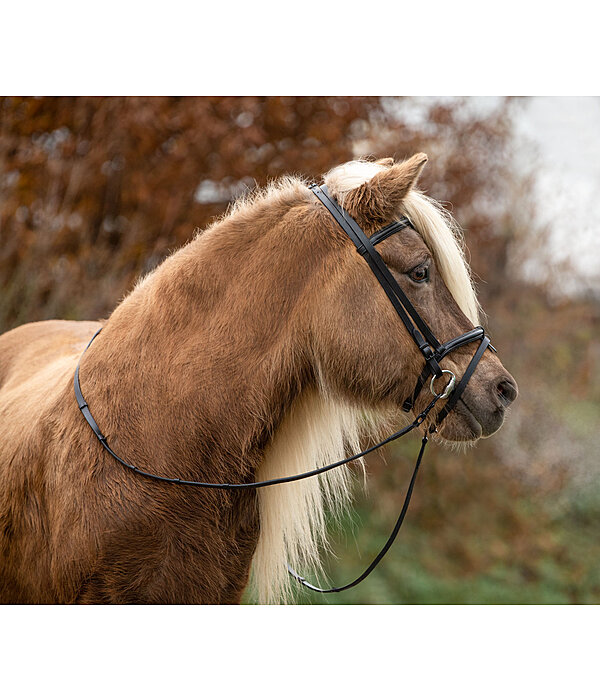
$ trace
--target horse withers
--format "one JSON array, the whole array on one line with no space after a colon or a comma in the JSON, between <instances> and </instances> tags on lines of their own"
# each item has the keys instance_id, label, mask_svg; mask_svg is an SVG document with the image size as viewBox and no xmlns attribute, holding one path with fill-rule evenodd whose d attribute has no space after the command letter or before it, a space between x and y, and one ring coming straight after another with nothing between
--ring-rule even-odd
<instances>
[{"instance_id":1,"label":"horse withers","mask_svg":"<svg viewBox=\"0 0 600 700\"><path fill-rule=\"evenodd\" d=\"M361 438L391 429L403 420L402 406L423 369L423 357L356 248L300 178L286 178L237 202L228 214L162 263L117 306L81 360L80 386L113 450L157 474L196 481L246 483L301 473L358 451ZM348 505L351 472L345 467L294 483L236 492L187 488L146 479L126 470L104 451L80 413L73 391L73 375L83 351L100 324L91 322L49 321L27 324L0 336L0 603L237 603L248 584L251 569L261 602L289 600L292 583L286 566L319 568L319 554L326 540L325 511ZM440 339L455 338L477 325L480 311L456 227L441 207L414 188L427 157L420 153L403 163L354 161L335 168L323 178L330 193L369 235L403 216L412 223L377 245L380 255L417 312ZM448 413L438 432L441 440L474 442L499 430L517 387L494 353L485 352L454 409ZM461 378L474 351L467 344L443 358L443 368ZM422 412L432 396L423 390L416 398L412 413ZM427 432L444 405L441 400L420 427Z\"/></svg>"}]
</instances>

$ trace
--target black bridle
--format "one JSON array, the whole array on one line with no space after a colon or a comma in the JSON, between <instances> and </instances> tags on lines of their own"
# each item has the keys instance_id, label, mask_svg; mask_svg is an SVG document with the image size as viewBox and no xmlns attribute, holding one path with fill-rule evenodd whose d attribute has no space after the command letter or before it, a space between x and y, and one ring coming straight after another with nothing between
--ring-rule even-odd
<instances>
[{"instance_id":1,"label":"black bridle","mask_svg":"<svg viewBox=\"0 0 600 700\"><path fill-rule=\"evenodd\" d=\"M359 254L365 259L424 358L425 366L416 383L413 393L404 401L403 408L407 413L412 409L426 381L431 377L430 388L433 398L424 410L416 416L412 423L371 447L340 461L296 475L257 482L241 483L215 483L194 481L157 475L126 462L112 450L93 417L80 389L79 370L82 357L102 329L98 330L89 342L76 367L74 378L74 389L78 407L104 449L120 464L141 476L172 484L213 489L232 490L253 489L288 483L315 476L361 458L406 434L421 425L439 400L448 399L429 429L429 433L434 433L457 403L486 349L495 351L484 329L479 326L445 343L440 343L428 325L421 317L399 285L375 248L377 244L406 227L413 227L408 217L403 217L378 231L369 238L365 234L355 220L330 196L326 186L311 185L310 190L327 209L355 246ZM418 471L428 440L427 431L424 436L399 517L390 536L376 557L363 573L350 583L340 587L324 589L314 586L288 566L288 571L296 580L309 589L322 593L339 592L353 587L366 578L382 559L393 543L402 525L409 505ZM462 346L479 340L478 347L458 384L453 373L440 367L440 361L451 352ZM450 379L442 392L436 394L433 382L444 374L450 375Z\"/></svg>"},{"instance_id":2,"label":"black bridle","mask_svg":"<svg viewBox=\"0 0 600 700\"><path fill-rule=\"evenodd\" d=\"M404 217L373 234L371 238L367 237L355 220L330 197L326 186L311 185L310 189L327 209L339 225L353 242L358 252L366 261L379 282L406 328L424 357L425 366L410 397L405 400L402 408L407 412L411 410L422 388L429 376L433 379L441 377L443 373L449 373L451 377L445 391L440 398L446 398L445 393L452 394L437 418L436 429L456 404L483 354L488 347L495 352L483 327L479 326L445 343L440 343L428 325L421 317L399 285L375 248L375 246L393 234L407 227L414 228L410 219ZM454 388L455 376L448 370L442 370L439 363L446 355L460 347L476 340L480 340L480 345L467 368L458 386Z\"/></svg>"}]
</instances>

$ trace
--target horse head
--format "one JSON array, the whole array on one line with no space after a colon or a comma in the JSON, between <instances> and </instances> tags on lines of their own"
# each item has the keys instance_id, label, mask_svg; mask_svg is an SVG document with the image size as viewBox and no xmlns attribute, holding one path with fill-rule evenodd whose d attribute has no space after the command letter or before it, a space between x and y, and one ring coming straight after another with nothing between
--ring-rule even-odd
<instances>
[{"instance_id":1,"label":"horse head","mask_svg":"<svg viewBox=\"0 0 600 700\"><path fill-rule=\"evenodd\" d=\"M378 253L419 316L442 342L461 336L480 323L480 311L457 227L439 205L414 188L428 157L418 154L404 162L395 163L390 159L374 162L353 162L334 168L324 179L330 193L368 236L401 217L408 217L409 224L377 244ZM312 335L320 376L330 390L363 405L401 407L412 393L424 363L423 355L376 278L351 242L325 209L315 200L316 215L311 223L337 243L329 246L324 275L314 304ZM449 441L471 441L490 436L502 426L506 409L517 396L516 383L492 350L484 353L454 407L441 424L439 434ZM458 378L464 376L476 347L473 342L459 346L440 360L439 367ZM421 411L444 385L441 378L432 383L426 381L414 402L414 411ZM434 422L442 409L441 402L425 426Z\"/></svg>"}]
</instances>

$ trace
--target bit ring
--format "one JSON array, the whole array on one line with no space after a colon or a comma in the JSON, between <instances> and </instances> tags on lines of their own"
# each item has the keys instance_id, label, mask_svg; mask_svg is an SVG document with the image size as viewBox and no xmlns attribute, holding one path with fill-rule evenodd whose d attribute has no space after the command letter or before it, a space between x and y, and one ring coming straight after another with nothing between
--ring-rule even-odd
<instances>
[{"instance_id":1,"label":"bit ring","mask_svg":"<svg viewBox=\"0 0 600 700\"><path fill-rule=\"evenodd\" d=\"M453 372L449 370L444 369L441 374L447 374L451 375L449 380L443 392L439 394L434 390L434 383L437 377L433 376L430 383L430 390L433 395L438 399L446 399L451 394L454 389L456 382L456 378Z\"/></svg>"}]
</instances>

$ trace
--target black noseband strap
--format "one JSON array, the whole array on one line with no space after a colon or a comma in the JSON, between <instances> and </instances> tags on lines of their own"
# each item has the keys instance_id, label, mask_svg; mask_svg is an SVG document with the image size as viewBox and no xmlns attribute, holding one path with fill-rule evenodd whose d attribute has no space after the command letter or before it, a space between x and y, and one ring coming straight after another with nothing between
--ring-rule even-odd
<instances>
[{"instance_id":1,"label":"black noseband strap","mask_svg":"<svg viewBox=\"0 0 600 700\"><path fill-rule=\"evenodd\" d=\"M447 415L455 406L477 366L486 349L490 346L490 338L484 335L478 348L471 360L460 381L449 398L445 405L437 416L437 425L440 425Z\"/></svg>"},{"instance_id":2,"label":"black noseband strap","mask_svg":"<svg viewBox=\"0 0 600 700\"><path fill-rule=\"evenodd\" d=\"M418 379L412 395L405 400L403 407L406 412L411 410L429 376L442 377L442 370L439 364L444 357L461 346L479 340L480 344L461 379L435 421L438 427L458 401L483 354L488 347L494 350L483 328L479 326L445 343L440 343L433 332L416 310L393 276L374 246L393 234L413 224L405 217L379 230L369 238L349 213L338 204L330 195L326 186L311 185L310 188L313 193L326 208L338 224L353 242L358 252L366 261L425 359L425 366Z\"/></svg>"}]
</instances>

